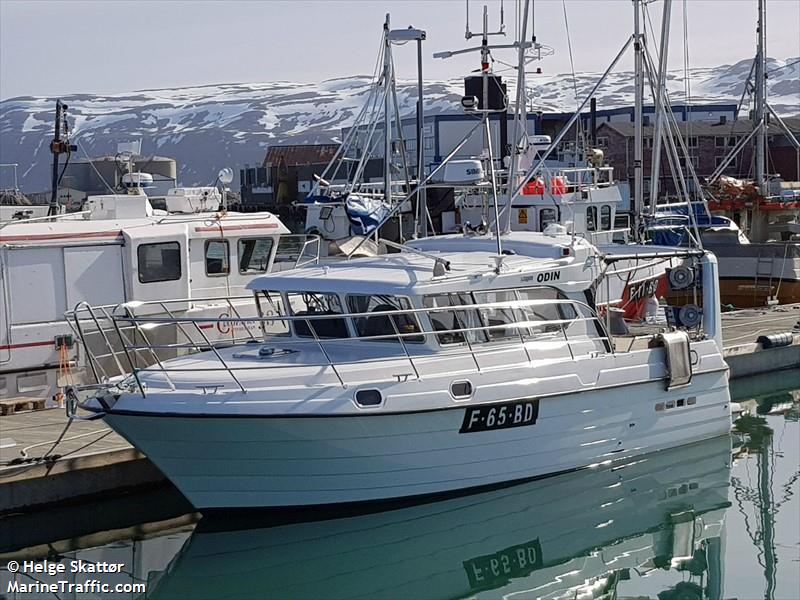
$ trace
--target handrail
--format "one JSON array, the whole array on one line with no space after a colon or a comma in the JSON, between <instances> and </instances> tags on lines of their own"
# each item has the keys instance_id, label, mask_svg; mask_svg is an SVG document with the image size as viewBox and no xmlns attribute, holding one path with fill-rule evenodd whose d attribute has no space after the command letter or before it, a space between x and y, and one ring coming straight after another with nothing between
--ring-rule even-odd
<instances>
[{"instance_id":1,"label":"handrail","mask_svg":"<svg viewBox=\"0 0 800 600\"><path fill-rule=\"evenodd\" d=\"M318 348L326 366L331 369L341 386L346 387L347 383L337 367L358 363L358 361L334 360L325 345L360 343L366 341L399 341L403 359L408 360L417 380L422 376L416 362L422 357L414 356L407 341L424 336L424 347L429 348L430 336L459 335L461 341L437 346L438 353L424 355L430 357L439 356L470 355L479 371L481 367L478 357L501 350L507 351L508 345L493 342L511 342L524 351L529 363L528 342L540 340L542 335L561 332L571 358L575 359L573 343L602 342L606 351L613 351L610 337L595 310L584 302L571 299L530 299L423 308L402 308L384 311L333 314L281 315L230 318L137 316L127 307L124 314L106 312L107 318L114 327L142 395L146 393L138 375L143 371L135 366L131 355L144 351L153 356L156 364L147 366L144 370L163 373L170 388L175 389L175 383L168 373L195 370L165 365L158 355L161 350L195 352L207 350L212 352L221 367L203 366L203 371L225 371L244 394L248 390L235 372L248 370L283 367L288 365L232 366L219 352L220 347L241 344L242 340L234 337L212 342L199 326L203 323L247 324L304 321L312 337L269 335L262 340L255 339L250 328L244 327L251 342L278 343L294 346L298 344L312 344ZM462 326L461 313L471 310L502 309L519 310L528 307L570 305L575 312L576 317L544 320L532 319L516 313L514 321L488 326L482 318L480 326ZM388 317L394 333L377 335L357 335L340 338L322 338L312 323L330 319ZM436 331L431 323L417 320L415 331L401 332L394 317L422 314L429 318L436 313L452 313L459 327ZM80 306L75 309L75 327L85 347L89 347L86 337L93 333L80 326L80 308L95 316L94 322L109 350L108 354L86 353L92 363L111 355L119 366L117 353L96 317L93 307ZM182 332L185 342L153 344L144 331L159 324L173 324ZM600 336L593 336L587 331L572 339L567 331L573 323L598 323ZM515 330L517 335L510 335L507 340L494 340L489 332ZM193 326L203 341L202 347L183 328L187 324ZM370 357L370 362L397 361L398 355ZM140 343L134 343L122 332L129 329L139 333ZM485 332L485 341L479 342L470 339L473 332ZM535 331L540 328L545 328L557 326L557 331ZM97 376L94 363L91 367Z\"/></svg>"}]
</instances>

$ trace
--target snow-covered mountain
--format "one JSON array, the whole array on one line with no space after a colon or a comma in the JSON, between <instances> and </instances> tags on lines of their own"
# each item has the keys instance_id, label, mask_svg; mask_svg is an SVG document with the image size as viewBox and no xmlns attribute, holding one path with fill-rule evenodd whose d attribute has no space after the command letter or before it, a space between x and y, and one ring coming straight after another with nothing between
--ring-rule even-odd
<instances>
[{"instance_id":1,"label":"snow-covered mountain","mask_svg":"<svg viewBox=\"0 0 800 600\"><path fill-rule=\"evenodd\" d=\"M238 84L232 83L104 95L75 94L61 98L68 106L74 141L80 145L78 157L114 154L117 142L142 138L142 153L176 157L179 167L179 180L182 185L208 184L221 167L260 164L268 145L283 143L321 143L339 137L342 128L351 124L367 97L370 77L355 76L314 83L275 82ZM55 97L17 97L0 102L0 163L19 163L20 188L28 192L48 189L51 156L49 152ZM752 61L742 61L732 65L694 69L690 73L692 103L713 102L738 102ZM800 64L797 58L782 60L769 59L769 103L781 114L800 114ZM571 111L576 105L572 74L534 75L529 81L531 104L543 111ZM426 110L429 114L458 111L463 84L460 78L443 81L428 81L425 87ZM633 74L627 71L611 74L598 95L598 108L629 106L633 103ZM413 115L416 98L416 82L406 81L398 83L398 100L404 113ZM673 103L682 102L684 85L682 72L670 72L668 83ZM578 97L582 99L600 77L598 73L576 74ZM3 173L0 188L7 184L8 174Z\"/></svg>"}]
</instances>

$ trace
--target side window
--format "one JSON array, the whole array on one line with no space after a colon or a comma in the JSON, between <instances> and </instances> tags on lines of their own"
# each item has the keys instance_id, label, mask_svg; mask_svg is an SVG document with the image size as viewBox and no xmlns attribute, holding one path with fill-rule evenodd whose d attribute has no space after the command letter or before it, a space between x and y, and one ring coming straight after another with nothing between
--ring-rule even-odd
<instances>
[{"instance_id":1,"label":"side window","mask_svg":"<svg viewBox=\"0 0 800 600\"><path fill-rule=\"evenodd\" d=\"M274 316L286 316L282 299L280 292L274 291L258 291L255 295L259 316L263 319L268 319ZM289 326L288 321L275 319L263 321L261 323L262 332L266 335L289 335Z\"/></svg>"},{"instance_id":2,"label":"side window","mask_svg":"<svg viewBox=\"0 0 800 600\"><path fill-rule=\"evenodd\" d=\"M181 279L181 259L180 244L176 242L167 242L163 243L143 244L137 248L138 270L138 278L141 283L150 283L177 280Z\"/></svg>"},{"instance_id":3,"label":"side window","mask_svg":"<svg viewBox=\"0 0 800 600\"><path fill-rule=\"evenodd\" d=\"M478 311L473 308L456 308L452 310L443 310L431 311L429 315L434 331L442 333L437 333L438 342L443 345L468 342L474 343L487 341L485 330L480 329L482 325ZM466 307L472 305L470 294L443 294L427 296L423 299L425 308Z\"/></svg>"},{"instance_id":4,"label":"side window","mask_svg":"<svg viewBox=\"0 0 800 600\"><path fill-rule=\"evenodd\" d=\"M238 250L239 272L243 274L265 273L268 269L273 242L272 238L250 238L238 240Z\"/></svg>"},{"instance_id":5,"label":"side window","mask_svg":"<svg viewBox=\"0 0 800 600\"><path fill-rule=\"evenodd\" d=\"M229 252L229 244L227 240L209 240L205 242L205 267L206 275L211 276L215 276L226 275L230 273Z\"/></svg>"},{"instance_id":6,"label":"side window","mask_svg":"<svg viewBox=\"0 0 800 600\"><path fill-rule=\"evenodd\" d=\"M520 333L518 328L512 325L524 319L519 311L515 310L509 306L501 306L499 307L483 307L478 309L484 325L488 327L487 332L490 341L499 341L511 339L519 340ZM514 291L491 291L493 292L474 293L476 304L514 303L517 299Z\"/></svg>"},{"instance_id":7,"label":"side window","mask_svg":"<svg viewBox=\"0 0 800 600\"><path fill-rule=\"evenodd\" d=\"M279 239L275 257L275 262L288 262L295 263L298 261L303 250L303 240L297 236L283 236Z\"/></svg>"},{"instance_id":8,"label":"side window","mask_svg":"<svg viewBox=\"0 0 800 600\"><path fill-rule=\"evenodd\" d=\"M586 212L586 227L587 231L596 231L597 227L597 207L593 206L588 206Z\"/></svg>"},{"instance_id":9,"label":"side window","mask_svg":"<svg viewBox=\"0 0 800 600\"><path fill-rule=\"evenodd\" d=\"M406 313L398 312L397 314L354 317L353 321L358 336L366 337L387 336L374 341L385 341L398 342L397 333L403 334L403 343L424 341L423 335L407 335L421 332L415 313ZM412 308L410 301L404 297L385 295L347 295L347 302L349 313L380 313L384 312L408 310Z\"/></svg>"},{"instance_id":10,"label":"side window","mask_svg":"<svg viewBox=\"0 0 800 600\"><path fill-rule=\"evenodd\" d=\"M335 294L308 292L294 292L287 294L287 299L291 313L296 316L314 316L319 317L340 314L344 313L339 297ZM348 338L349 334L345 318L317 318L305 320L294 320L294 327L296 335L300 337L339 338Z\"/></svg>"},{"instance_id":11,"label":"side window","mask_svg":"<svg viewBox=\"0 0 800 600\"><path fill-rule=\"evenodd\" d=\"M557 213L555 208L542 208L539 212L539 229L542 233L546 229L549 224L558 221Z\"/></svg>"},{"instance_id":12,"label":"side window","mask_svg":"<svg viewBox=\"0 0 800 600\"><path fill-rule=\"evenodd\" d=\"M531 288L518 291L521 300L537 301L527 306L522 307L531 335L561 331L564 326L556 321L571 320L576 318L577 314L574 308L568 304L553 302L557 300L564 300L563 296L555 288ZM548 322L540 325L536 325L536 321Z\"/></svg>"},{"instance_id":13,"label":"side window","mask_svg":"<svg viewBox=\"0 0 800 600\"><path fill-rule=\"evenodd\" d=\"M611 230L611 207L608 205L602 205L600 212L600 229L606 231Z\"/></svg>"}]
</instances>

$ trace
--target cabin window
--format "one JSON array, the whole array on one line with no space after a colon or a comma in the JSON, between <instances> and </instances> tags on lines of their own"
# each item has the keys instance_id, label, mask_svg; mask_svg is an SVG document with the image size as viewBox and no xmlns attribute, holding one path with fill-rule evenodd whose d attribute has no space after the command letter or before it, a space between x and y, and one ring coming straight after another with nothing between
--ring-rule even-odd
<instances>
[{"instance_id":1,"label":"cabin window","mask_svg":"<svg viewBox=\"0 0 800 600\"><path fill-rule=\"evenodd\" d=\"M600 211L600 226L601 230L607 231L611 229L611 207L608 205L602 205Z\"/></svg>"},{"instance_id":2,"label":"cabin window","mask_svg":"<svg viewBox=\"0 0 800 600\"><path fill-rule=\"evenodd\" d=\"M530 334L558 332L566 325L556 322L563 320L571 320L576 318L577 314L573 306L569 304L553 302L559 300L564 300L565 296L555 289L542 287L517 290L521 301L542 301L542 303L531 304L521 308ZM537 321L546 322L538 326Z\"/></svg>"},{"instance_id":3,"label":"cabin window","mask_svg":"<svg viewBox=\"0 0 800 600\"><path fill-rule=\"evenodd\" d=\"M477 310L473 308L460 308L456 310L442 310L430 311L429 316L433 328L437 333L438 342L443 345L468 342L475 343L487 341L486 332L482 328L481 319ZM466 293L428 295L424 299L424 307L429 308L458 307L468 307L473 303L470 294Z\"/></svg>"},{"instance_id":4,"label":"cabin window","mask_svg":"<svg viewBox=\"0 0 800 600\"><path fill-rule=\"evenodd\" d=\"M261 290L255 293L255 298L259 316L264 319L261 323L262 331L264 335L285 335L289 333L289 325L287 320L270 320L270 317L286 316L281 292Z\"/></svg>"},{"instance_id":5,"label":"cabin window","mask_svg":"<svg viewBox=\"0 0 800 600\"><path fill-rule=\"evenodd\" d=\"M297 263L304 249L304 239L298 236L283 236L279 239L275 257L275 263L282 263L289 262L294 264Z\"/></svg>"},{"instance_id":6,"label":"cabin window","mask_svg":"<svg viewBox=\"0 0 800 600\"><path fill-rule=\"evenodd\" d=\"M239 272L243 274L266 273L269 267L271 252L273 245L273 239L268 237L263 238L257 238L239 239L238 245Z\"/></svg>"},{"instance_id":7,"label":"cabin window","mask_svg":"<svg viewBox=\"0 0 800 600\"><path fill-rule=\"evenodd\" d=\"M499 307L482 307L478 309L484 324L487 328L488 337L490 341L499 341L520 338L520 332L518 328L512 325L524 319L521 314L510 306L501 306ZM517 300L515 293L511 291L493 291L482 293L475 293L474 296L476 304L512 303Z\"/></svg>"},{"instance_id":8,"label":"cabin window","mask_svg":"<svg viewBox=\"0 0 800 600\"><path fill-rule=\"evenodd\" d=\"M539 229L542 233L546 229L549 224L557 222L558 220L557 210L554 208L542 208L539 212Z\"/></svg>"},{"instance_id":9,"label":"cabin window","mask_svg":"<svg viewBox=\"0 0 800 600\"><path fill-rule=\"evenodd\" d=\"M216 276L227 275L230 273L229 250L229 244L227 240L209 240L205 242L205 267L207 276Z\"/></svg>"},{"instance_id":10,"label":"cabin window","mask_svg":"<svg viewBox=\"0 0 800 600\"><path fill-rule=\"evenodd\" d=\"M587 231L597 231L597 207L593 206L588 206L586 212L586 227Z\"/></svg>"},{"instance_id":11,"label":"cabin window","mask_svg":"<svg viewBox=\"0 0 800 600\"><path fill-rule=\"evenodd\" d=\"M297 320L293 321L296 335L300 337L335 338L348 338L349 334L345 318L337 318L330 316L344 313L340 299L336 294L309 292L292 292L287 294L287 299L292 316L316 317L305 320Z\"/></svg>"},{"instance_id":12,"label":"cabin window","mask_svg":"<svg viewBox=\"0 0 800 600\"><path fill-rule=\"evenodd\" d=\"M181 257L180 244L176 242L166 242L162 243L142 244L137 248L138 268L138 278L141 283L150 283L177 280L181 279Z\"/></svg>"},{"instance_id":13,"label":"cabin window","mask_svg":"<svg viewBox=\"0 0 800 600\"><path fill-rule=\"evenodd\" d=\"M423 335L408 335L422 332L416 317L413 313L396 312L398 314L354 317L353 321L358 337L379 337L376 341L398 341L397 333L403 334L403 343L424 341ZM411 310L412 306L408 298L388 295L347 295L347 302L349 313L379 313L393 311Z\"/></svg>"}]
</instances>

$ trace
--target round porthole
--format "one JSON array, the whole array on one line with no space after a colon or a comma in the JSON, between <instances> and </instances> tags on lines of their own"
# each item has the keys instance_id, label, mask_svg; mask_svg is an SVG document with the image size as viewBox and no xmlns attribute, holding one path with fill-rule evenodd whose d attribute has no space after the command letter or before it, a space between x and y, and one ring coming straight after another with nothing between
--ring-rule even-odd
<instances>
[{"instance_id":1,"label":"round porthole","mask_svg":"<svg viewBox=\"0 0 800 600\"><path fill-rule=\"evenodd\" d=\"M451 394L454 398L459 399L468 398L472 396L473 390L472 385L470 381L465 380L463 381L458 381L451 383L450 390Z\"/></svg>"},{"instance_id":2,"label":"round porthole","mask_svg":"<svg viewBox=\"0 0 800 600\"><path fill-rule=\"evenodd\" d=\"M355 395L356 402L359 406L368 407L372 407L380 405L383 400L381 392L376 389L365 389L363 390L358 390Z\"/></svg>"}]
</instances>

